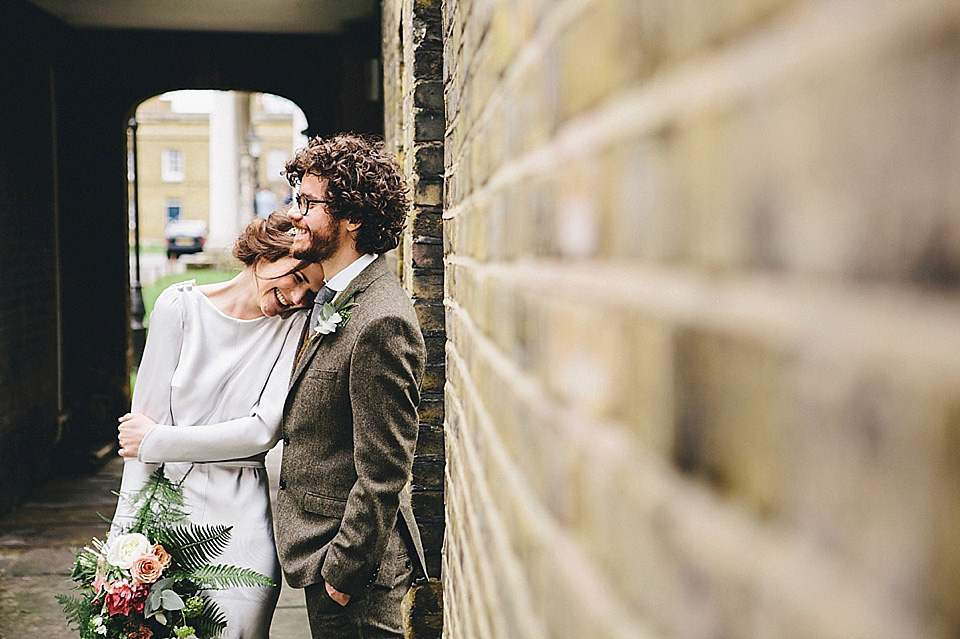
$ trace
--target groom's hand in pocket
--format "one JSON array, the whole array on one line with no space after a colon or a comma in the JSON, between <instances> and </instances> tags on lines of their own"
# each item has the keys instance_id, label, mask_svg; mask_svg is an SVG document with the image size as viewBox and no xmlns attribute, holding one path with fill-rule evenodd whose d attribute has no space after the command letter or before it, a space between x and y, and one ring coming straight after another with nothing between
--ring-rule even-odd
<instances>
[{"instance_id":1,"label":"groom's hand in pocket","mask_svg":"<svg viewBox=\"0 0 960 639\"><path fill-rule=\"evenodd\" d=\"M118 430L119 454L124 457L137 458L138 456L140 444L146 435L157 424L152 419L140 413L128 413L118 418L120 423Z\"/></svg>"},{"instance_id":2,"label":"groom's hand in pocket","mask_svg":"<svg viewBox=\"0 0 960 639\"><path fill-rule=\"evenodd\" d=\"M323 582L327 593L333 601L342 606L346 606L350 599L351 595L338 591L326 581Z\"/></svg>"}]
</instances>

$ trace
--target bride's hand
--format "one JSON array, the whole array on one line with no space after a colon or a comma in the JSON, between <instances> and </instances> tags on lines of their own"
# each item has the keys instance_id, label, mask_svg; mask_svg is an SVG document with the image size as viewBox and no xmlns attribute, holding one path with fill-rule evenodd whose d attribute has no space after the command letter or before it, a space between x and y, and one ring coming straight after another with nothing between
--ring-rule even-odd
<instances>
[{"instance_id":1,"label":"bride's hand","mask_svg":"<svg viewBox=\"0 0 960 639\"><path fill-rule=\"evenodd\" d=\"M118 428L118 441L120 446L119 453L122 457L137 458L138 456L140 444L146 435L157 424L152 419L140 413L127 413L119 418L120 424Z\"/></svg>"}]
</instances>

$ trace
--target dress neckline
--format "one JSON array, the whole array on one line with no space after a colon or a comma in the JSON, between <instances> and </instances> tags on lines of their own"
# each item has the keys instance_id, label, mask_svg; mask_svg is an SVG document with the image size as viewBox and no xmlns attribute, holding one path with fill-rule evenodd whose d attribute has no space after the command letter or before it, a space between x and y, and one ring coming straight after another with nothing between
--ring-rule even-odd
<instances>
[{"instance_id":1,"label":"dress neckline","mask_svg":"<svg viewBox=\"0 0 960 639\"><path fill-rule=\"evenodd\" d=\"M231 321L241 323L248 323L246 324L261 322L270 318L266 315L262 315L259 317L247 319L238 318L228 315L216 306L211 299L194 284L187 290L194 290L206 303L216 313L220 316Z\"/></svg>"}]
</instances>

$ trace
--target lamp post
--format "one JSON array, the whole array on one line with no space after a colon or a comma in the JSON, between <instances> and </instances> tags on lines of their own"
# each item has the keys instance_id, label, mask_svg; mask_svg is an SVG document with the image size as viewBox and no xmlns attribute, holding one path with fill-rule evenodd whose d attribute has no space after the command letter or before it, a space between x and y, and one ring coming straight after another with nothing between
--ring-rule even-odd
<instances>
[{"instance_id":1,"label":"lamp post","mask_svg":"<svg viewBox=\"0 0 960 639\"><path fill-rule=\"evenodd\" d=\"M133 344L133 362L138 367L142 357L145 342L146 332L143 322L145 314L145 308L143 300L141 282L139 215L139 201L137 147L137 121L134 116L128 122L128 129L131 140L130 146L132 158L128 180L132 181L133 191L132 201L134 240L134 276L131 285L131 329Z\"/></svg>"}]
</instances>

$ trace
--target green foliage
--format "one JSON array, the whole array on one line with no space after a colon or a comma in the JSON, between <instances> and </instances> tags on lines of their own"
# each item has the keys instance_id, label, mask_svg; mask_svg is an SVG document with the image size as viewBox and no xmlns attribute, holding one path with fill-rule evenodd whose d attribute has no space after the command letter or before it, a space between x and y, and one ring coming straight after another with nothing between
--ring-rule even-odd
<instances>
[{"instance_id":1,"label":"green foliage","mask_svg":"<svg viewBox=\"0 0 960 639\"><path fill-rule=\"evenodd\" d=\"M133 504L138 510L129 532L138 532L153 538L159 530L164 529L187 519L185 503L179 483L175 484L166 478L162 465L153 472L144 486L129 498Z\"/></svg>"},{"instance_id":2,"label":"green foliage","mask_svg":"<svg viewBox=\"0 0 960 639\"><path fill-rule=\"evenodd\" d=\"M101 606L92 602L92 597L82 597L71 595L59 594L54 597L64 610L67 623L69 626L79 631L82 637L89 633L88 625L91 618L99 612Z\"/></svg>"},{"instance_id":3,"label":"green foliage","mask_svg":"<svg viewBox=\"0 0 960 639\"><path fill-rule=\"evenodd\" d=\"M162 544L174 561L182 567L189 570L199 568L212 559L220 555L228 545L230 539L232 527L189 524L156 529L154 537L158 543Z\"/></svg>"},{"instance_id":4,"label":"green foliage","mask_svg":"<svg viewBox=\"0 0 960 639\"><path fill-rule=\"evenodd\" d=\"M88 547L77 551L73 570L70 577L76 582L86 584L92 583L96 575L99 558L97 554Z\"/></svg>"},{"instance_id":5,"label":"green foliage","mask_svg":"<svg viewBox=\"0 0 960 639\"><path fill-rule=\"evenodd\" d=\"M187 578L197 583L202 589L213 590L241 587L264 586L276 586L273 580L258 572L245 568L229 565L208 565L196 568L185 574Z\"/></svg>"},{"instance_id":6,"label":"green foliage","mask_svg":"<svg viewBox=\"0 0 960 639\"><path fill-rule=\"evenodd\" d=\"M203 609L197 616L190 618L190 624L194 627L198 637L217 637L227 627L227 619L216 603L211 600L207 599Z\"/></svg>"}]
</instances>

